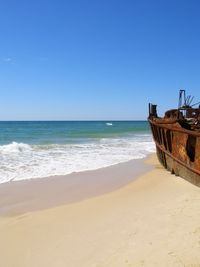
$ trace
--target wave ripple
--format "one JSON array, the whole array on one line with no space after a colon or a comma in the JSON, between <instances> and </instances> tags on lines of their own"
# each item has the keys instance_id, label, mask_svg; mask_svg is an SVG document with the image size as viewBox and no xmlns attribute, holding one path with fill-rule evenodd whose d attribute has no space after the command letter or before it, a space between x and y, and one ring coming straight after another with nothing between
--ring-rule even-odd
<instances>
[{"instance_id":1,"label":"wave ripple","mask_svg":"<svg viewBox=\"0 0 200 267\"><path fill-rule=\"evenodd\" d=\"M39 145L30 145L22 143L13 142L7 145L0 146L0 183L6 182L33 178L46 177L54 175L63 175L75 172L97 169L133 159L143 158L148 154L155 151L155 147L150 134L139 134L126 138L103 138L92 142L75 144L61 144Z\"/></svg>"}]
</instances>

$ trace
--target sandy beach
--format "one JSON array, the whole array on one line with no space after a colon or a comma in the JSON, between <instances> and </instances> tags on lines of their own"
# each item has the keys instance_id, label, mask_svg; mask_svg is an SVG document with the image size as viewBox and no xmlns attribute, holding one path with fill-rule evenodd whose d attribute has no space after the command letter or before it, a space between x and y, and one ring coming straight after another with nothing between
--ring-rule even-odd
<instances>
[{"instance_id":1,"label":"sandy beach","mask_svg":"<svg viewBox=\"0 0 200 267\"><path fill-rule=\"evenodd\" d=\"M19 200L19 189L15 186L10 189L4 185L0 186L1 199L0 204L1 209L0 228L0 247L1 255L0 266L5 267L36 267L66 266L73 267L96 267L111 266L115 267L132 266L178 266L195 267L200 266L200 189L179 177L172 175L161 167L153 154L146 164L145 171L137 174L137 179L130 180L130 170L126 174L127 165L118 166L119 181L115 188L110 180L110 187L106 192L104 185L100 189L96 188L95 194L92 193L91 187L82 194L78 193L78 197L66 199L59 194L57 186L53 195L52 185L46 188L46 196L52 196L46 199L39 199L40 193L28 198L30 191L23 191L26 187L21 188L21 200ZM126 177L124 185L119 177ZM8 196L8 192L12 192L13 197ZM18 201L14 206L13 200ZM124 169L121 173L119 169Z\"/></svg>"}]
</instances>

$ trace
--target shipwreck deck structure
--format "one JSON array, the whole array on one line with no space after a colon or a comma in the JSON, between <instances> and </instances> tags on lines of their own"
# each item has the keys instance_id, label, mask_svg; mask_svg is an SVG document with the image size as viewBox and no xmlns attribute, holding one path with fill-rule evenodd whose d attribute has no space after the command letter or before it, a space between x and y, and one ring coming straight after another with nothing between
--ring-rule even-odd
<instances>
[{"instance_id":1,"label":"shipwreck deck structure","mask_svg":"<svg viewBox=\"0 0 200 267\"><path fill-rule=\"evenodd\" d=\"M190 105L191 97L185 97L185 91L181 89L179 97L179 107L176 109L168 110L163 118L158 117L156 107L156 105L149 104L149 115L148 119L156 146L157 155L160 162L164 167L172 173L178 176L182 177L195 185L200 186L200 108L194 108ZM182 103L182 98L183 100L183 106Z\"/></svg>"}]
</instances>

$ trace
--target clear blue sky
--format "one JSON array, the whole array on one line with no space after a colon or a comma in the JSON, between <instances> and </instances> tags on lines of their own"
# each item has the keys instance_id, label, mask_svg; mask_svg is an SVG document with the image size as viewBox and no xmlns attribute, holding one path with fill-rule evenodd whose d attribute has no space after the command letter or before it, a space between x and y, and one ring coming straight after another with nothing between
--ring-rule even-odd
<instances>
[{"instance_id":1,"label":"clear blue sky","mask_svg":"<svg viewBox=\"0 0 200 267\"><path fill-rule=\"evenodd\" d=\"M30 120L107 119L146 119L148 102L157 103L161 113L167 108L176 107L178 100L178 92L180 88L187 89L188 93L196 96L196 100L200 100L200 0L194 0L69 0L23 0L5 1L0 2L0 120Z\"/></svg>"}]
</instances>

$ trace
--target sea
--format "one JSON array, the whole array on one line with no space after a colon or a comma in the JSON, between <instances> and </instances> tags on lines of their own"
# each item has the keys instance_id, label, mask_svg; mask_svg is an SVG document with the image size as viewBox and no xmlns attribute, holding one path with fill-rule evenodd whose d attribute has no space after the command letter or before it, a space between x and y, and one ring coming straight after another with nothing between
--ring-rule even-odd
<instances>
[{"instance_id":1,"label":"sea","mask_svg":"<svg viewBox=\"0 0 200 267\"><path fill-rule=\"evenodd\" d=\"M10 122L0 121L0 183L29 179L69 174L75 172L79 172L87 170L92 170L124 162L131 160L144 158L149 154L155 151L155 148L147 121L8 121Z\"/></svg>"}]
</instances>

